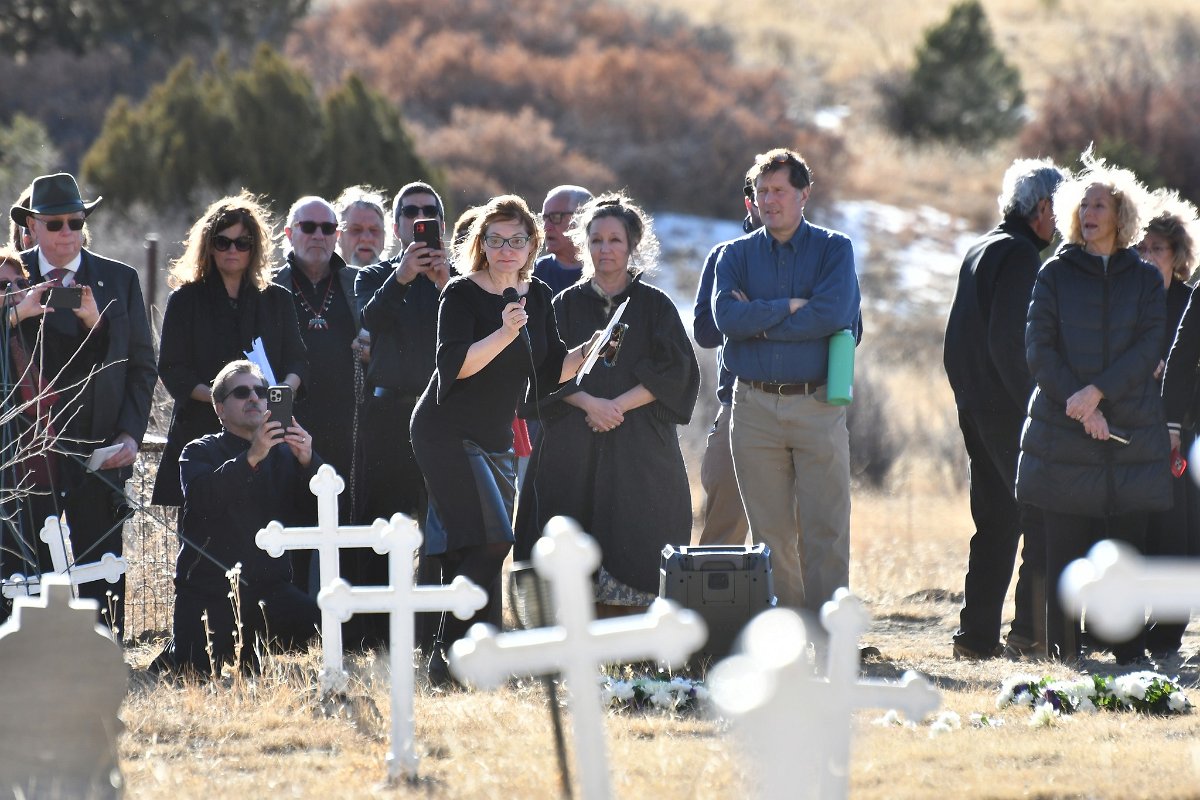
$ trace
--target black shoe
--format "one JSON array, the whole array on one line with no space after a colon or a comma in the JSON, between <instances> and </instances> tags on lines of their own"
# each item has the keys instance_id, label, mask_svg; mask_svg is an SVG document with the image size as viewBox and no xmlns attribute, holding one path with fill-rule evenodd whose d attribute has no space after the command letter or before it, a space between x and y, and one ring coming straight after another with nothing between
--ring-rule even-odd
<instances>
[{"instance_id":1,"label":"black shoe","mask_svg":"<svg viewBox=\"0 0 1200 800\"><path fill-rule=\"evenodd\" d=\"M998 643L988 650L978 650L958 641L953 642L953 655L955 660L979 661L991 659L999 657L1003 651L1002 646Z\"/></svg>"}]
</instances>

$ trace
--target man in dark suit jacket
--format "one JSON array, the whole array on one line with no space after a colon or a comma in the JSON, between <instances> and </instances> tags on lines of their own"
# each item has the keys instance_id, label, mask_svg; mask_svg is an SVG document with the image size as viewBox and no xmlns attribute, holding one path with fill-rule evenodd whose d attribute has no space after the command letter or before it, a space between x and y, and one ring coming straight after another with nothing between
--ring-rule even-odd
<instances>
[{"instance_id":1,"label":"man in dark suit jacket","mask_svg":"<svg viewBox=\"0 0 1200 800\"><path fill-rule=\"evenodd\" d=\"M1034 281L1041 264L1040 254L1054 234L1053 193L1063 174L1051 161L1020 159L1007 170L999 200L1003 222L972 245L964 259L945 334L944 364L956 401L969 464L970 503L976 531L972 537L959 630L954 634L954 657L975 660L999 656L1002 607L1012 575L1018 541L1024 533L1023 560L1016 589L1015 615L1006 644L1009 657L1044 653L1044 636L1037 621L1045 617L1040 589L1044 558L1040 514L1032 508L1020 508L1014 494L1021 428L1034 382L1026 362L1025 323Z\"/></svg>"},{"instance_id":2,"label":"man in dark suit jacket","mask_svg":"<svg viewBox=\"0 0 1200 800\"><path fill-rule=\"evenodd\" d=\"M56 449L64 453L58 483L50 495L26 498L37 508L34 520L65 511L76 563L95 561L105 552L122 553L122 523L131 513L123 491L148 423L153 389L157 376L152 340L137 272L129 266L83 249L85 220L102 198L85 204L73 176L63 173L38 177L32 184L29 205L11 208L12 220L35 233L38 244L21 255L32 282L82 288L79 308L39 309L25 320L13 309L7 324L19 328L26 342L37 342L44 375L59 395L53 412L60 425ZM80 586L80 596L98 599L109 624L123 631L124 578L115 586L93 583ZM36 542L40 560L36 572L52 571L48 548L37 539L37 531L25 531L23 536ZM98 447L115 446L94 472L86 469L86 460ZM45 302L51 286L39 288Z\"/></svg>"}]
</instances>

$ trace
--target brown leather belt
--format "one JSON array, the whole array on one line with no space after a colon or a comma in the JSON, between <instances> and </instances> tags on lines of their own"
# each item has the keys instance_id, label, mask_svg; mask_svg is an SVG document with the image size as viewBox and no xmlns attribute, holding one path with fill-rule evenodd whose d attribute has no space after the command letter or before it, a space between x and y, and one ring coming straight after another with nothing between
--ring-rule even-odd
<instances>
[{"instance_id":1,"label":"brown leather belt","mask_svg":"<svg viewBox=\"0 0 1200 800\"><path fill-rule=\"evenodd\" d=\"M802 395L811 395L825 385L825 381L815 382L780 384L751 380L743 381L753 388L766 393L783 396Z\"/></svg>"}]
</instances>

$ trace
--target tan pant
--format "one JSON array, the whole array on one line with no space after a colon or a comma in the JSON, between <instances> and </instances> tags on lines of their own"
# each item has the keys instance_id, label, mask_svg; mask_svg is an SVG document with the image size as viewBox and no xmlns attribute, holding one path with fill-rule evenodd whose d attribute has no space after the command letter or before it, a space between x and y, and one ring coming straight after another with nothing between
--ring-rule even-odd
<instances>
[{"instance_id":1,"label":"tan pant","mask_svg":"<svg viewBox=\"0 0 1200 800\"><path fill-rule=\"evenodd\" d=\"M749 527L735 475L729 434L731 411L731 406L721 405L713 426L708 435L700 471L700 480L706 495L704 521L698 544L703 545L741 546L746 543Z\"/></svg>"},{"instance_id":2,"label":"tan pant","mask_svg":"<svg viewBox=\"0 0 1200 800\"><path fill-rule=\"evenodd\" d=\"M825 404L825 388L810 396L779 396L756 390L739 380L735 390L731 430L731 443L736 475L754 542L769 545L775 592L781 605L818 612L836 589L849 585L850 472L846 409Z\"/></svg>"}]
</instances>

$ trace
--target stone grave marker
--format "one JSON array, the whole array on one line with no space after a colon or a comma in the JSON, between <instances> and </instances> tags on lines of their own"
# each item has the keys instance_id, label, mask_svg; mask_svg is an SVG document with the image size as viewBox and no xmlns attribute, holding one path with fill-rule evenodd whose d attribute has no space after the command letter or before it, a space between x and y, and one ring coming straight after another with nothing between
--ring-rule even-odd
<instances>
[{"instance_id":1,"label":"stone grave marker","mask_svg":"<svg viewBox=\"0 0 1200 800\"><path fill-rule=\"evenodd\" d=\"M341 578L322 589L317 598L322 611L330 611L342 623L356 613L389 613L390 640L389 663L391 678L391 737L387 760L389 781L395 782L403 776L411 779L417 776L418 757L414 745L414 672L413 657L414 635L414 612L450 611L461 619L466 619L487 603L487 592L460 575L447 586L413 586L412 560L422 541L422 536L415 521L401 514L395 514L372 546L377 553L389 553L389 570L394 582L391 586L371 587L353 587Z\"/></svg>"},{"instance_id":2,"label":"stone grave marker","mask_svg":"<svg viewBox=\"0 0 1200 800\"><path fill-rule=\"evenodd\" d=\"M117 714L128 687L128 672L120 648L107 630L96 622L98 605L94 600L74 598L72 585L64 575L47 574L42 578L40 598L16 597L12 616L0 629L0 709L0 786L4 797L39 798L116 798L122 795L122 780L118 765L117 738L124 728Z\"/></svg>"},{"instance_id":3,"label":"stone grave marker","mask_svg":"<svg viewBox=\"0 0 1200 800\"><path fill-rule=\"evenodd\" d=\"M378 518L371 526L338 526L337 498L345 488L344 482L331 466L324 463L310 481L310 489L318 499L318 523L316 527L286 527L275 521L258 531L255 538L256 545L273 557L281 557L286 550L315 549L318 553L320 586L323 590L340 578L340 549L374 547L379 541L389 522ZM343 668L342 624L332 610L322 609L322 638L323 664L321 679L323 692L344 692L348 683L348 677Z\"/></svg>"},{"instance_id":4,"label":"stone grave marker","mask_svg":"<svg viewBox=\"0 0 1200 800\"><path fill-rule=\"evenodd\" d=\"M868 616L857 599L841 588L822 609L821 620L829 635L826 677L819 677L808 654L809 636L801 617L789 609L772 609L753 619L742 634L741 653L720 662L709 675L709 688L719 709L734 720L734 731L761 774L763 797L775 800L786 798L838 799L847 797L852 716L853 710L873 707L898 708L915 720L938 709L941 694L921 676L908 671L899 684L859 678L859 636L867 628Z\"/></svg>"},{"instance_id":5,"label":"stone grave marker","mask_svg":"<svg viewBox=\"0 0 1200 800\"><path fill-rule=\"evenodd\" d=\"M544 536L534 545L532 563L541 577L550 583L556 617L555 626L500 633L489 625L477 624L450 649L450 670L463 681L490 688L511 676L561 673L565 682L581 795L589 800L600 800L610 796L598 668L606 663L651 659L681 664L705 642L706 632L702 617L667 600L657 599L645 614L602 620L594 620L594 603L591 576L600 564L600 548L573 520L557 516L548 522Z\"/></svg>"}]
</instances>

